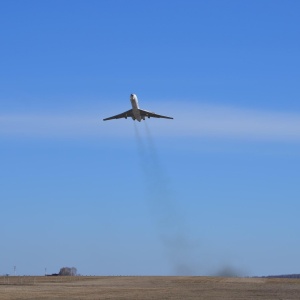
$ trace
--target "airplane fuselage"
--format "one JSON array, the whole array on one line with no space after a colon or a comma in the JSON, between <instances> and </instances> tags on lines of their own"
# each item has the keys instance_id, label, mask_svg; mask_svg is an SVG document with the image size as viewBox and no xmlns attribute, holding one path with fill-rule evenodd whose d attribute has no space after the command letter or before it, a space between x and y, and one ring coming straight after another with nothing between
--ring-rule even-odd
<instances>
[{"instance_id":1,"label":"airplane fuselage","mask_svg":"<svg viewBox=\"0 0 300 300\"><path fill-rule=\"evenodd\" d=\"M135 94L131 94L130 96L130 100L132 107L133 114L134 118L140 122L140 121L145 118L143 118L141 117L139 109L138 100L137 96Z\"/></svg>"}]
</instances>

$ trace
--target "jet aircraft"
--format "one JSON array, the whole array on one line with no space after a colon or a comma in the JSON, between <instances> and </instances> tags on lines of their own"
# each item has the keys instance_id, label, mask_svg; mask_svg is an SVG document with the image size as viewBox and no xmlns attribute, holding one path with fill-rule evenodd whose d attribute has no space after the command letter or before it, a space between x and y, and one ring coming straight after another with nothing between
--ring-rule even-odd
<instances>
[{"instance_id":1,"label":"jet aircraft","mask_svg":"<svg viewBox=\"0 0 300 300\"><path fill-rule=\"evenodd\" d=\"M127 117L131 117L134 120L136 120L140 122L141 120L145 120L146 117L151 118L149 117L157 118L174 119L171 117L165 116L157 114L153 113L155 112L151 112L144 110L140 109L138 103L138 99L136 95L135 94L131 94L130 96L131 106L132 104L132 109L129 110L117 115L107 118L103 119L103 121L107 121L108 120L124 118L127 119Z\"/></svg>"}]
</instances>

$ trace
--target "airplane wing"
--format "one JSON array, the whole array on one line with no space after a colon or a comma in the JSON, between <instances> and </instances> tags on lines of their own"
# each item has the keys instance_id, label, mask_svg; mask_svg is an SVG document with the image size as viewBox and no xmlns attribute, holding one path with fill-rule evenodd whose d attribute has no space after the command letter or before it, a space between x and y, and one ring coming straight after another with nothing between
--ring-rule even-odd
<instances>
[{"instance_id":1,"label":"airplane wing","mask_svg":"<svg viewBox=\"0 0 300 300\"><path fill-rule=\"evenodd\" d=\"M142 117L146 117L151 118L149 117L158 118L173 119L172 117L165 116L153 113L154 112L150 112L140 109L139 108L140 114Z\"/></svg>"},{"instance_id":2,"label":"airplane wing","mask_svg":"<svg viewBox=\"0 0 300 300\"><path fill-rule=\"evenodd\" d=\"M132 110L133 109L129 110L120 114L107 118L103 119L103 121L111 120L113 119L117 119L131 117L133 116Z\"/></svg>"}]
</instances>

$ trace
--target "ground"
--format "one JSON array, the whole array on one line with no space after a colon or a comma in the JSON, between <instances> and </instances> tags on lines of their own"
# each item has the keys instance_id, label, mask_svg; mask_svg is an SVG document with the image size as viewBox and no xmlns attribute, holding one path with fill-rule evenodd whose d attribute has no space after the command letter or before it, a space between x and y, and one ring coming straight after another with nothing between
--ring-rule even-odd
<instances>
[{"instance_id":1,"label":"ground","mask_svg":"<svg viewBox=\"0 0 300 300\"><path fill-rule=\"evenodd\" d=\"M60 276L47 277L41 276L12 276L8 277L0 277L0 300L12 299L16 300L20 299L58 299L62 300L69 299L157 299L234 299L244 300L261 299L267 300L282 299L290 300L295 299L300 300L300 279L278 279L256 278L198 277L164 277L152 276L148 277L116 276L107 277L89 276L64 277Z\"/></svg>"}]
</instances>

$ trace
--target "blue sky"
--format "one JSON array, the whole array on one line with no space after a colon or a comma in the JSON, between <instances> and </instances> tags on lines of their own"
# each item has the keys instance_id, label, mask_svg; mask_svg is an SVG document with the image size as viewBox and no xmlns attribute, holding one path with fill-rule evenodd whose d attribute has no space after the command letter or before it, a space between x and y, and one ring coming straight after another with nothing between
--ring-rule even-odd
<instances>
[{"instance_id":1,"label":"blue sky","mask_svg":"<svg viewBox=\"0 0 300 300\"><path fill-rule=\"evenodd\" d=\"M0 5L0 139L1 187L0 192L1 274L13 274L13 266L17 266L17 274L35 275L58 272L62 266L75 266L83 275L211 275L228 273L242 275L259 275L299 273L299 237L300 89L300 42L299 1L260 1L2 1ZM103 122L102 119L130 109L130 93L136 93L142 108L174 117L174 120L151 119L137 124L128 119Z\"/></svg>"}]
</instances>

